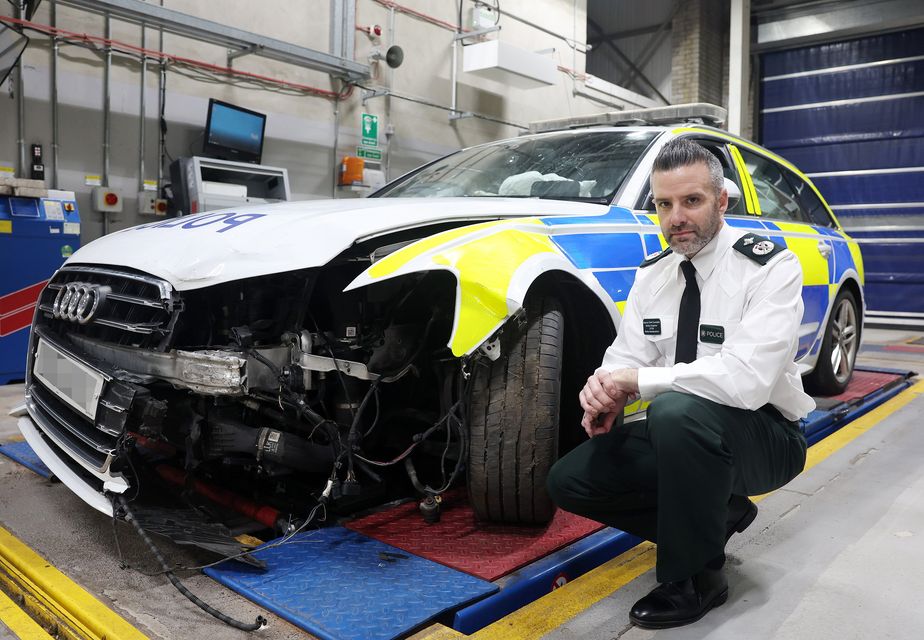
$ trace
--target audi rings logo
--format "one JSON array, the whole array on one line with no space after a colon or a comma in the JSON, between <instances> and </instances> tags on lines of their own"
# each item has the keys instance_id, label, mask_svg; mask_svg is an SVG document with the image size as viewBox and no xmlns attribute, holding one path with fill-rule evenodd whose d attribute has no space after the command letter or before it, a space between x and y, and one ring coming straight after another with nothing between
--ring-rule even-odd
<instances>
[{"instance_id":1,"label":"audi rings logo","mask_svg":"<svg viewBox=\"0 0 924 640\"><path fill-rule=\"evenodd\" d=\"M53 303L53 316L58 319L85 324L91 322L96 315L105 299L108 288L94 284L78 282L70 282L60 289Z\"/></svg>"}]
</instances>

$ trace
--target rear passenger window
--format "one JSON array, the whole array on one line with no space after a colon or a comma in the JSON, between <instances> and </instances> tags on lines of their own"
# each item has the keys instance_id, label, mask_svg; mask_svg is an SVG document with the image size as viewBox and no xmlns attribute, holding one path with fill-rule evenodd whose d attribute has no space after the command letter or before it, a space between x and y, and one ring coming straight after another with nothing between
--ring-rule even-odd
<instances>
[{"instance_id":1,"label":"rear passenger window","mask_svg":"<svg viewBox=\"0 0 924 640\"><path fill-rule=\"evenodd\" d=\"M797 194L803 209L806 211L812 223L819 226L834 227L835 225L829 213L819 197L809 185L797 175L789 170L784 170L786 178L790 182Z\"/></svg>"},{"instance_id":2,"label":"rear passenger window","mask_svg":"<svg viewBox=\"0 0 924 640\"><path fill-rule=\"evenodd\" d=\"M783 173L784 169L771 160L742 149L741 153L755 188L762 215L764 218L806 223L810 222L807 212L803 210L797 192Z\"/></svg>"}]
</instances>

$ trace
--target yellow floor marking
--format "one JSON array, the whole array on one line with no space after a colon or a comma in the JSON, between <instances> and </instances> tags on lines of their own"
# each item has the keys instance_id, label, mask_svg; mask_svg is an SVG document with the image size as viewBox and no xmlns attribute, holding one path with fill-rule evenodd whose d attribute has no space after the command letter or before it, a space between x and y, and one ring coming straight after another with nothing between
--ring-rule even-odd
<instances>
[{"instance_id":1,"label":"yellow floor marking","mask_svg":"<svg viewBox=\"0 0 924 640\"><path fill-rule=\"evenodd\" d=\"M924 393L924 380L921 380L898 395L866 414L852 421L813 446L809 449L805 469L808 470L873 427L884 419L905 406Z\"/></svg>"},{"instance_id":2,"label":"yellow floor marking","mask_svg":"<svg viewBox=\"0 0 924 640\"><path fill-rule=\"evenodd\" d=\"M0 621L20 640L52 640L52 636L48 633L9 598L4 592L0 590Z\"/></svg>"},{"instance_id":3,"label":"yellow floor marking","mask_svg":"<svg viewBox=\"0 0 924 640\"><path fill-rule=\"evenodd\" d=\"M655 545L645 542L596 568L470 636L466 636L444 626L425 630L414 636L414 640L447 640L467 637L496 640L532 640L554 630L639 576L654 568L656 558ZM809 448L805 470L812 468L892 414L908 404L924 392L923 380L871 411L845 426ZM769 494L752 498L758 502Z\"/></svg>"},{"instance_id":4,"label":"yellow floor marking","mask_svg":"<svg viewBox=\"0 0 924 640\"><path fill-rule=\"evenodd\" d=\"M438 623L436 623L431 626L411 636L406 640L455 640L469 637L464 634Z\"/></svg>"},{"instance_id":5,"label":"yellow floor marking","mask_svg":"<svg viewBox=\"0 0 924 640\"><path fill-rule=\"evenodd\" d=\"M146 636L53 566L5 529L0 526L0 567L24 590L36 598L66 624L76 629L86 638L133 640L146 640Z\"/></svg>"}]
</instances>

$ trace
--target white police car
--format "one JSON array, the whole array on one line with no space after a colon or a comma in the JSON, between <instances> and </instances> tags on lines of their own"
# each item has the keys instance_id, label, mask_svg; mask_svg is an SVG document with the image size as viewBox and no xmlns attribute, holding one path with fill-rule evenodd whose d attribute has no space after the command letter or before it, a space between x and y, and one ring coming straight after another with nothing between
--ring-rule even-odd
<instances>
[{"instance_id":1,"label":"white police car","mask_svg":"<svg viewBox=\"0 0 924 640\"><path fill-rule=\"evenodd\" d=\"M804 313L797 356L808 387L818 393L838 393L851 377L863 322L863 264L857 244L846 235L811 182L785 159L720 130L686 121L682 108L628 114L648 123L616 124L615 116L536 124L533 134L461 150L397 179L367 199L293 203L206 213L136 227L101 238L76 252L43 291L32 329L25 416L19 428L42 459L67 485L98 510L112 514L111 495L163 495L172 486L245 500L272 515L264 523L307 512L318 500L343 512L414 494L435 496L466 477L471 501L480 518L508 522L544 522L554 511L543 487L550 463L582 435L576 393L615 335L638 264L665 246L649 197L649 167L662 144L679 135L697 140L720 158L733 197L726 221L790 247L804 267Z\"/></svg>"}]
</instances>

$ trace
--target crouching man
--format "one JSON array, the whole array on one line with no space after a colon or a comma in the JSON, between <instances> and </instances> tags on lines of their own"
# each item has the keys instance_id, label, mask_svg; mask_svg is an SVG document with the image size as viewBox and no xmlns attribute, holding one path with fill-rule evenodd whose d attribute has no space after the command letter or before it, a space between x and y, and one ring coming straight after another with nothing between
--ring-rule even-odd
<instances>
[{"instance_id":1,"label":"crouching man","mask_svg":"<svg viewBox=\"0 0 924 640\"><path fill-rule=\"evenodd\" d=\"M630 621L646 628L666 628L692 623L727 600L728 586L723 570L725 544L733 533L743 531L755 518L758 508L746 497L778 489L804 468L806 444L797 424L816 405L804 391L794 360L803 310L801 269L795 254L765 238L726 226L723 216L729 202L720 162L707 150L690 140L676 139L664 146L652 167L651 186L662 233L671 248L645 261L637 272L616 340L606 351L602 364L580 392L584 428L590 438L554 464L547 483L551 497L560 507L657 543L657 587L631 607ZM645 419L613 427L615 419L637 398L651 401Z\"/></svg>"}]
</instances>

